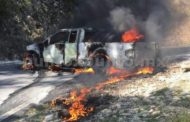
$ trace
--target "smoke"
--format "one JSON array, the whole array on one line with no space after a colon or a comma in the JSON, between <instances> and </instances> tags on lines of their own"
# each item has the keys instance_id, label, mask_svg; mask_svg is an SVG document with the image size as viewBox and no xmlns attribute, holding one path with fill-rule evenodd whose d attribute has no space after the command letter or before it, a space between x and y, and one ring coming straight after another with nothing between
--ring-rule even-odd
<instances>
[{"instance_id":1,"label":"smoke","mask_svg":"<svg viewBox=\"0 0 190 122\"><path fill-rule=\"evenodd\" d=\"M164 16L163 14L157 11L155 12L153 12L147 19L143 24L144 24L144 30L146 37L147 40L149 41L153 40L151 41L161 41L164 34L163 25L164 24L160 23L160 18L161 20L162 16Z\"/></svg>"},{"instance_id":2,"label":"smoke","mask_svg":"<svg viewBox=\"0 0 190 122\"><path fill-rule=\"evenodd\" d=\"M136 24L135 25L136 21L134 15L132 15L131 10L126 8L122 8L124 7L120 8L117 8L111 11L110 14L110 19L109 19L112 26L114 30L122 32L123 31L125 31L135 26Z\"/></svg>"},{"instance_id":3,"label":"smoke","mask_svg":"<svg viewBox=\"0 0 190 122\"><path fill-rule=\"evenodd\" d=\"M78 3L76 10L75 16L73 20L73 25L75 25L75 27L92 27L98 29L103 29L111 31L120 32L128 31L130 29L134 27L138 28L141 33L145 35L145 40L148 41L162 41L167 32L168 31L171 24L174 21L172 17L170 8L168 8L168 0L113 0L79 0ZM175 13L176 17L177 13Z\"/></svg>"}]
</instances>

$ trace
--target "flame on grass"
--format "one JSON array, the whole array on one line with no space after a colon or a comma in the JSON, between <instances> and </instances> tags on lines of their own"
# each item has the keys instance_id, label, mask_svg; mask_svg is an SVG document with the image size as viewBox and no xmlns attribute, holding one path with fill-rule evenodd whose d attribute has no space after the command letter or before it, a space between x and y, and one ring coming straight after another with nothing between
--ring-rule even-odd
<instances>
[{"instance_id":1,"label":"flame on grass","mask_svg":"<svg viewBox=\"0 0 190 122\"><path fill-rule=\"evenodd\" d=\"M97 84L96 86L88 88L82 88L79 92L75 90L71 91L70 94L69 98L64 99L62 98L58 98L52 101L52 102L51 106L54 107L56 106L56 100L58 99L63 101L62 104L65 105L69 106L67 110L68 110L69 116L70 117L63 117L63 120L66 121L76 121L82 118L87 116L92 112L94 111L95 107L96 106L91 106L89 107L85 106L85 102L87 101L87 98L90 93L93 90L100 90L107 85L116 83L121 81L130 77L141 75L150 74L152 74L154 70L154 68L150 67L144 67L146 68L141 68L133 72L130 72L113 68L110 68L111 72L111 74L117 73L123 73L113 77L111 77L107 80Z\"/></svg>"}]
</instances>

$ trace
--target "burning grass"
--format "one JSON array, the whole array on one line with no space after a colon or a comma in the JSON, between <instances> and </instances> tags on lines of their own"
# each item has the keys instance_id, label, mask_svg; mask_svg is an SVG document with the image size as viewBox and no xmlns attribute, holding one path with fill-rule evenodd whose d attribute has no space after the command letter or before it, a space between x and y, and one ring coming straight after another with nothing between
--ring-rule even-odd
<instances>
[{"instance_id":1,"label":"burning grass","mask_svg":"<svg viewBox=\"0 0 190 122\"><path fill-rule=\"evenodd\" d=\"M146 68L141 68L137 70L132 72L124 71L119 71L119 69L111 68L110 69L111 74L122 72L123 72L122 74L118 74L112 77L111 76L106 80L96 84L95 86L87 88L82 88L79 92L75 90L71 91L70 94L69 98L58 98L52 101L51 105L52 107L56 107L60 103L66 108L67 114L63 113L61 117L64 121L77 121L82 118L87 116L96 109L96 106L92 105L92 107L90 104L90 106L86 104L88 101L89 96L92 91L99 91L103 89L106 85L113 84L121 81L130 77L147 74L152 74L154 70L154 68L150 67L144 67ZM114 69L115 72L111 71ZM95 96L91 96L92 98ZM96 99L95 97L94 99Z\"/></svg>"},{"instance_id":2,"label":"burning grass","mask_svg":"<svg viewBox=\"0 0 190 122\"><path fill-rule=\"evenodd\" d=\"M183 80L177 79L173 82L174 79L170 77L176 77L181 72L177 69L171 69L166 72L158 73L151 77L145 77L139 74L151 72L153 68L149 67L141 68L133 72L128 72L134 75L129 79L125 82L116 81L116 78L121 77L127 75L115 72L116 74L112 73L112 75L102 82L97 83L96 85L106 82L114 78L115 82L111 85L107 84L100 88L100 90L97 90L95 84L92 88L90 92L87 89L87 93L84 95L82 101L78 100L76 101L83 105L82 109L77 108L71 109L75 111L82 110L89 110L89 108L93 107L93 111L89 111L85 116L78 116L78 120L71 120L74 121L83 122L100 121L104 122L105 121L113 122L118 121L164 121L189 121L189 96L188 84L189 80L188 73L184 73L182 76ZM52 118L52 121L62 120L65 121L70 121L64 119L68 119L72 117L69 112L69 107L70 109L75 101L76 103L75 99L81 97L81 90L72 90L69 95L67 91L63 90L63 89L69 87L64 85L60 88L65 92L61 92L61 96L67 94L67 96L61 97L54 100L54 108L46 108L50 111L54 111L50 114L56 118ZM114 68L109 68L115 70L119 72L119 70ZM163 76L167 76L164 81ZM170 79L173 80L171 85ZM47 113L44 117L49 116ZM36 117L41 118L40 115ZM33 120L34 116L30 119ZM91 77L96 75L90 75ZM87 79L85 77L85 82ZM86 88L83 89L86 91ZM127 79L127 77L123 79ZM139 77L132 77L137 76Z\"/></svg>"}]
</instances>

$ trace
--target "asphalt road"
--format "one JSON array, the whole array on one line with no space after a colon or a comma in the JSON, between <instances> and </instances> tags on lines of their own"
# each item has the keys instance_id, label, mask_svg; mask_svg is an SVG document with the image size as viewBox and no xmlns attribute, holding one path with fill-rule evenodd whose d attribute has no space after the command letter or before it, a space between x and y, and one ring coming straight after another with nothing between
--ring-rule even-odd
<instances>
[{"instance_id":1,"label":"asphalt road","mask_svg":"<svg viewBox=\"0 0 190 122\"><path fill-rule=\"evenodd\" d=\"M50 76L46 77L43 77L45 74L40 73L39 77L31 72L29 72L23 71L18 68L19 65L14 63L9 63L7 64L0 64L0 121L5 121L7 122L6 118L11 117L9 116L15 115L20 111L26 108L32 104L39 104L41 100L43 100L48 95L50 91L54 89L56 85L70 80L75 76L72 74L63 74L62 77L59 76L55 73L47 74Z\"/></svg>"},{"instance_id":2,"label":"asphalt road","mask_svg":"<svg viewBox=\"0 0 190 122\"><path fill-rule=\"evenodd\" d=\"M0 105L12 94L16 91L23 88L24 87L34 82L35 76L33 76L33 74L29 72L25 72L21 70L20 71L19 65L18 63L12 62L7 63L1 62L0 67Z\"/></svg>"}]
</instances>

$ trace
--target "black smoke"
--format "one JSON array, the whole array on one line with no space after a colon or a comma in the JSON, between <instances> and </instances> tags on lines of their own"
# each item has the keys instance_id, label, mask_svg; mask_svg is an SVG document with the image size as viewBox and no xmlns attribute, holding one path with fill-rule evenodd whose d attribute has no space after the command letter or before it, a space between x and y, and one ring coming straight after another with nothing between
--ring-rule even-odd
<instances>
[{"instance_id":1,"label":"black smoke","mask_svg":"<svg viewBox=\"0 0 190 122\"><path fill-rule=\"evenodd\" d=\"M152 41L158 41L162 40L162 39L167 32L168 28L170 24L173 20L170 8L168 8L168 0L78 0L72 24L75 27L92 27L101 30L107 30L117 32L123 32L128 30L131 28L135 27L139 28L140 32L144 34L145 36L145 40Z\"/></svg>"}]
</instances>

